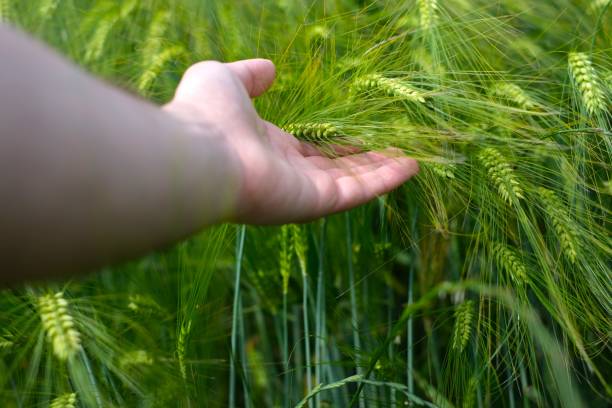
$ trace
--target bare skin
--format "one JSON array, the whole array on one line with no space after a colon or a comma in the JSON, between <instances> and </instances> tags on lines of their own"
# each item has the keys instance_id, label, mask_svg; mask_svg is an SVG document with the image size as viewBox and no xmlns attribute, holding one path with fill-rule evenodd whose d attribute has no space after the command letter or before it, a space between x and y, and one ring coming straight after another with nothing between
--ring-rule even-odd
<instances>
[{"instance_id":1,"label":"bare skin","mask_svg":"<svg viewBox=\"0 0 612 408\"><path fill-rule=\"evenodd\" d=\"M171 102L159 108L87 75L43 46L8 27L0 26L0 254L3 266L0 270L0 282L15 282L83 272L145 253L178 241L206 227L223 222L254 224L279 224L305 221L358 206L401 185L418 171L417 162L394 151L359 153L337 158L328 158L310 145L301 142L258 116L250 99L265 93L275 78L275 67L270 61L258 59L225 64L212 61L194 64L184 75Z\"/></svg>"}]
</instances>

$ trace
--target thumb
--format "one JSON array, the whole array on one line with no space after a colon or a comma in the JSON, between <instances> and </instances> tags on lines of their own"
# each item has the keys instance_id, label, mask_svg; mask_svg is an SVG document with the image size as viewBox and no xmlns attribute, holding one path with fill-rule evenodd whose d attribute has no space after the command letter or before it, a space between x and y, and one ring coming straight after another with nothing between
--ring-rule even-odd
<instances>
[{"instance_id":1,"label":"thumb","mask_svg":"<svg viewBox=\"0 0 612 408\"><path fill-rule=\"evenodd\" d=\"M225 64L240 80L246 89L250 97L256 97L264 93L272 84L275 78L275 66L270 60L262 59L248 59Z\"/></svg>"}]
</instances>

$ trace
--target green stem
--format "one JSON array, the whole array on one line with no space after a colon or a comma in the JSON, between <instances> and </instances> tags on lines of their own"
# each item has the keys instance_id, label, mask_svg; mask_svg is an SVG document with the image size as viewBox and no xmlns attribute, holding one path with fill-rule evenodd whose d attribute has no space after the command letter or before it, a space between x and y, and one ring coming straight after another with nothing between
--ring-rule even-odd
<instances>
[{"instance_id":1,"label":"green stem","mask_svg":"<svg viewBox=\"0 0 612 408\"><path fill-rule=\"evenodd\" d=\"M302 301L304 331L305 347L305 360L306 382L308 392L312 391L312 378L311 363L310 338L308 304L308 278L306 269L304 265L301 266L303 288ZM308 408L312 408L312 401L308 400Z\"/></svg>"},{"instance_id":2,"label":"green stem","mask_svg":"<svg viewBox=\"0 0 612 408\"><path fill-rule=\"evenodd\" d=\"M236 364L236 347L238 331L238 320L240 309L240 288L241 268L244 249L244 244L246 232L246 226L243 225L238 227L238 232L236 244L236 251L234 288L233 309L232 320L231 343L229 390L229 402L228 404L229 408L235 408L236 378L235 366Z\"/></svg>"},{"instance_id":3,"label":"green stem","mask_svg":"<svg viewBox=\"0 0 612 408\"><path fill-rule=\"evenodd\" d=\"M411 222L411 235L414 241L414 249L408 276L408 286L407 307L410 307L414 301L413 297L414 295L413 285L414 287L414 276L418 251L418 233L416 227L416 223L418 216L418 209L415 209ZM413 319L411 315L407 321L407 382L408 392L412 394L414 393L414 381L413 377L414 365L414 357Z\"/></svg>"},{"instance_id":4,"label":"green stem","mask_svg":"<svg viewBox=\"0 0 612 408\"><path fill-rule=\"evenodd\" d=\"M317 290L316 302L315 325L315 383L320 385L322 370L321 371L322 358L324 351L324 344L325 306L324 294L325 290L324 258L325 246L326 219L322 219L320 223L320 233L318 251L318 267ZM320 396L317 395L315 399L315 407L320 407Z\"/></svg>"},{"instance_id":5,"label":"green stem","mask_svg":"<svg viewBox=\"0 0 612 408\"><path fill-rule=\"evenodd\" d=\"M289 387L289 363L288 340L287 311L287 292L283 289L283 299L282 322L282 344L283 368L284 372L283 373L284 393L283 397L284 401L284 407L288 408L290 404Z\"/></svg>"},{"instance_id":6,"label":"green stem","mask_svg":"<svg viewBox=\"0 0 612 408\"><path fill-rule=\"evenodd\" d=\"M356 374L361 376L362 372L359 361L361 350L361 345L359 335L359 326L356 296L355 281L355 277L353 264L352 249L353 246L351 230L352 226L350 213L346 211L345 216L346 237L347 249L347 263L349 278L349 288L351 308L351 322L353 338L353 344L356 354ZM365 408L365 392L360 396L359 403L359 408Z\"/></svg>"}]
</instances>

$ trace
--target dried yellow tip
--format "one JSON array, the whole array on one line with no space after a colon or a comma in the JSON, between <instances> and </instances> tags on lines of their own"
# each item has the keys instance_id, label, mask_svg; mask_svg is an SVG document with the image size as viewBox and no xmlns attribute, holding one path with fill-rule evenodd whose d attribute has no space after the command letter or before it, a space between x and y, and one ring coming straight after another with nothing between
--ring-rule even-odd
<instances>
[{"instance_id":1,"label":"dried yellow tip","mask_svg":"<svg viewBox=\"0 0 612 408\"><path fill-rule=\"evenodd\" d=\"M76 329L73 317L68 313L68 302L64 299L62 291L57 293L44 295L38 298L38 307L43 327L52 346L54 354L61 360L66 360L74 356L81 347L80 334Z\"/></svg>"}]
</instances>

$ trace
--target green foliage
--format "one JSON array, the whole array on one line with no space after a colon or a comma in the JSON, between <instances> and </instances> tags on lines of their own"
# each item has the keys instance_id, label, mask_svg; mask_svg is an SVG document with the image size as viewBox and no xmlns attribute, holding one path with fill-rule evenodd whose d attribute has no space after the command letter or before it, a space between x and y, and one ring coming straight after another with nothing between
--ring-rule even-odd
<instances>
[{"instance_id":1,"label":"green foliage","mask_svg":"<svg viewBox=\"0 0 612 408\"><path fill-rule=\"evenodd\" d=\"M610 193L612 30L610 1L435 0L300 0L222 1L0 0L0 17L42 39L86 69L160 104L170 99L183 71L198 60L266 57L276 62L278 77L272 89L254 101L262 117L332 156L340 143L366 150L394 147L419 160L422 172L402 188L361 208L311 224L239 228L237 246L233 225L214 228L173 248L60 287L36 285L2 291L0 303L0 406L15 406L228 406L393 407L408 405L474 407L499 406L608 407L612 394L608 378L611 295Z\"/></svg>"}]
</instances>

